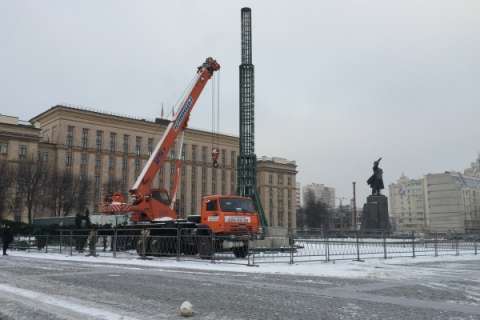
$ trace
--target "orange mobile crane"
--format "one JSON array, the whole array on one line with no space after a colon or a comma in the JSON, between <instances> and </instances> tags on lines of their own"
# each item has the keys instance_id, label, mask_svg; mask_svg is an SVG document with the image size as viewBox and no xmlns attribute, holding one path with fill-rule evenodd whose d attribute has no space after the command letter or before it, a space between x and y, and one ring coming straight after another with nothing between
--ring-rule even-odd
<instances>
[{"instance_id":1,"label":"orange mobile crane","mask_svg":"<svg viewBox=\"0 0 480 320\"><path fill-rule=\"evenodd\" d=\"M214 72L220 69L220 65L210 56L202 65L198 67L196 77L192 88L183 99L177 112L150 156L148 161L129 192L132 199L132 203L127 203L121 193L116 193L106 199L101 205L100 211L105 214L118 214L129 213L131 222L142 226L148 233L148 237L141 244L143 253L160 254L160 249L165 250L166 246L160 243L158 239L175 229L180 229L192 230L188 235L191 239L196 237L197 251L203 257L208 257L213 253L213 249L223 249L227 243L237 257L244 257L248 251L248 240L252 237L256 237L259 233L259 219L254 204L250 198L231 195L212 195L203 197L201 201L201 211L200 215L191 216L186 219L177 219L177 214L175 210L175 201L179 181L181 161L180 156L175 161L175 177L170 196L166 190L161 188L157 189L152 188L153 179L163 166L177 138L181 140L178 144L182 148L184 131L187 126L190 114L197 100L209 79L213 76ZM216 159L217 153L213 149L212 154L214 167L218 166ZM212 241L208 236L214 234L216 240ZM188 250L192 252L192 245ZM181 150L176 154L181 155Z\"/></svg>"}]
</instances>

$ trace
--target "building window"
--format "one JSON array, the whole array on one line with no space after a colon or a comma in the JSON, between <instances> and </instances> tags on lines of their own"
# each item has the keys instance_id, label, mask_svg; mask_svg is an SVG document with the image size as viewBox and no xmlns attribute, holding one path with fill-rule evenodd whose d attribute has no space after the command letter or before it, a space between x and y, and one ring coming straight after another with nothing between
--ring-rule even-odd
<instances>
[{"instance_id":1,"label":"building window","mask_svg":"<svg viewBox=\"0 0 480 320\"><path fill-rule=\"evenodd\" d=\"M45 152L41 152L40 151L39 156L40 161L44 162L48 162L49 154L49 152L47 151L43 151Z\"/></svg>"},{"instance_id":2,"label":"building window","mask_svg":"<svg viewBox=\"0 0 480 320\"><path fill-rule=\"evenodd\" d=\"M80 174L81 179L85 179L87 177L88 165L88 155L87 153L83 153L81 154L80 171L81 171Z\"/></svg>"},{"instance_id":3,"label":"building window","mask_svg":"<svg viewBox=\"0 0 480 320\"><path fill-rule=\"evenodd\" d=\"M182 147L181 158L184 162L186 159L186 146L187 148L186 144L183 144Z\"/></svg>"},{"instance_id":4,"label":"building window","mask_svg":"<svg viewBox=\"0 0 480 320\"><path fill-rule=\"evenodd\" d=\"M217 192L217 170L214 168L212 168L212 194L216 194Z\"/></svg>"},{"instance_id":5,"label":"building window","mask_svg":"<svg viewBox=\"0 0 480 320\"><path fill-rule=\"evenodd\" d=\"M87 166L88 162L88 154L86 153L82 153L81 156L81 165L83 166Z\"/></svg>"},{"instance_id":6,"label":"building window","mask_svg":"<svg viewBox=\"0 0 480 320\"><path fill-rule=\"evenodd\" d=\"M137 158L135 160L135 169L137 176L138 174L139 169L140 171L140 160L141 159Z\"/></svg>"},{"instance_id":7,"label":"building window","mask_svg":"<svg viewBox=\"0 0 480 320\"><path fill-rule=\"evenodd\" d=\"M165 166L163 166L160 168L159 175L159 186L160 188L164 188L164 178Z\"/></svg>"},{"instance_id":8,"label":"building window","mask_svg":"<svg viewBox=\"0 0 480 320\"><path fill-rule=\"evenodd\" d=\"M89 129L85 128L83 128L82 131L82 149L87 149L88 147L88 137Z\"/></svg>"},{"instance_id":9,"label":"building window","mask_svg":"<svg viewBox=\"0 0 480 320\"><path fill-rule=\"evenodd\" d=\"M235 189L235 171L232 169L230 172L230 192L231 194L235 194L236 190Z\"/></svg>"},{"instance_id":10,"label":"building window","mask_svg":"<svg viewBox=\"0 0 480 320\"><path fill-rule=\"evenodd\" d=\"M196 213L197 205L197 187L196 189L197 183L197 168L193 166L192 168L191 179L191 210L192 214L195 214Z\"/></svg>"},{"instance_id":11,"label":"building window","mask_svg":"<svg viewBox=\"0 0 480 320\"><path fill-rule=\"evenodd\" d=\"M109 159L109 167L108 165L109 170L113 170L115 166L115 158L112 156L110 156Z\"/></svg>"},{"instance_id":12,"label":"building window","mask_svg":"<svg viewBox=\"0 0 480 320\"><path fill-rule=\"evenodd\" d=\"M101 167L101 160L100 156L97 155L95 159L95 167L96 169L100 169Z\"/></svg>"},{"instance_id":13,"label":"building window","mask_svg":"<svg viewBox=\"0 0 480 320\"><path fill-rule=\"evenodd\" d=\"M206 195L207 191L207 169L206 167L202 167L201 169L201 173L202 185L201 190L202 196Z\"/></svg>"},{"instance_id":14,"label":"building window","mask_svg":"<svg viewBox=\"0 0 480 320\"><path fill-rule=\"evenodd\" d=\"M103 131L99 130L97 130L96 135L96 146L97 152L100 152L102 150L103 144Z\"/></svg>"},{"instance_id":15,"label":"building window","mask_svg":"<svg viewBox=\"0 0 480 320\"><path fill-rule=\"evenodd\" d=\"M123 138L123 152L126 154L128 154L129 150L129 135L124 135Z\"/></svg>"},{"instance_id":16,"label":"building window","mask_svg":"<svg viewBox=\"0 0 480 320\"><path fill-rule=\"evenodd\" d=\"M112 133L114 132L110 133L110 152L116 152L116 135L117 137L116 133Z\"/></svg>"},{"instance_id":17,"label":"building window","mask_svg":"<svg viewBox=\"0 0 480 320\"><path fill-rule=\"evenodd\" d=\"M138 137L137 135L136 139L135 152L137 156L140 156L141 155L141 151L142 137Z\"/></svg>"},{"instance_id":18,"label":"building window","mask_svg":"<svg viewBox=\"0 0 480 320\"><path fill-rule=\"evenodd\" d=\"M231 151L231 167L234 168L235 168L236 160L237 160L236 157L236 153L235 151Z\"/></svg>"},{"instance_id":19,"label":"building window","mask_svg":"<svg viewBox=\"0 0 480 320\"><path fill-rule=\"evenodd\" d=\"M288 186L291 186L292 184L292 177L289 176L287 179Z\"/></svg>"},{"instance_id":20,"label":"building window","mask_svg":"<svg viewBox=\"0 0 480 320\"><path fill-rule=\"evenodd\" d=\"M96 175L95 178L95 185L94 187L95 191L95 195L98 200L100 197L100 175Z\"/></svg>"},{"instance_id":21,"label":"building window","mask_svg":"<svg viewBox=\"0 0 480 320\"><path fill-rule=\"evenodd\" d=\"M273 175L271 174L269 174L269 184L272 185L273 183Z\"/></svg>"},{"instance_id":22,"label":"building window","mask_svg":"<svg viewBox=\"0 0 480 320\"><path fill-rule=\"evenodd\" d=\"M148 141L148 154L149 156L152 155L153 151L153 138L149 138Z\"/></svg>"},{"instance_id":23,"label":"building window","mask_svg":"<svg viewBox=\"0 0 480 320\"><path fill-rule=\"evenodd\" d=\"M125 156L122 160L122 170L124 170L125 171L128 167L128 158L126 157Z\"/></svg>"},{"instance_id":24,"label":"building window","mask_svg":"<svg viewBox=\"0 0 480 320\"><path fill-rule=\"evenodd\" d=\"M65 162L66 167L71 167L73 163L73 158L72 160L73 155L71 151L67 151L66 153Z\"/></svg>"},{"instance_id":25,"label":"building window","mask_svg":"<svg viewBox=\"0 0 480 320\"><path fill-rule=\"evenodd\" d=\"M226 151L227 150L223 149L221 151L221 162L223 166L226 166Z\"/></svg>"},{"instance_id":26,"label":"building window","mask_svg":"<svg viewBox=\"0 0 480 320\"><path fill-rule=\"evenodd\" d=\"M197 145L192 145L192 151L191 158L192 162L196 162L197 160Z\"/></svg>"},{"instance_id":27,"label":"building window","mask_svg":"<svg viewBox=\"0 0 480 320\"><path fill-rule=\"evenodd\" d=\"M8 152L8 143L4 142L0 142L0 154L7 154Z\"/></svg>"},{"instance_id":28,"label":"building window","mask_svg":"<svg viewBox=\"0 0 480 320\"><path fill-rule=\"evenodd\" d=\"M67 146L69 148L73 147L74 131L74 126L68 126L67 131L66 147Z\"/></svg>"},{"instance_id":29,"label":"building window","mask_svg":"<svg viewBox=\"0 0 480 320\"><path fill-rule=\"evenodd\" d=\"M226 174L225 170L221 170L221 194L226 194Z\"/></svg>"},{"instance_id":30,"label":"building window","mask_svg":"<svg viewBox=\"0 0 480 320\"><path fill-rule=\"evenodd\" d=\"M207 159L208 149L206 146L202 146L202 161L203 163L207 163Z\"/></svg>"},{"instance_id":31,"label":"building window","mask_svg":"<svg viewBox=\"0 0 480 320\"><path fill-rule=\"evenodd\" d=\"M25 160L27 157L27 145L19 145L19 160Z\"/></svg>"},{"instance_id":32,"label":"building window","mask_svg":"<svg viewBox=\"0 0 480 320\"><path fill-rule=\"evenodd\" d=\"M278 185L283 185L283 175L282 174L278 174Z\"/></svg>"}]
</instances>

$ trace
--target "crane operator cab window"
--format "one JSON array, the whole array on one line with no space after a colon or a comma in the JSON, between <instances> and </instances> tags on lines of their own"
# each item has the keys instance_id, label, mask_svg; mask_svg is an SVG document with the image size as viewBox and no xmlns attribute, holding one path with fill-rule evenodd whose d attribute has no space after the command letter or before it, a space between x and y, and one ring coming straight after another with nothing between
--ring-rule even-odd
<instances>
[{"instance_id":1,"label":"crane operator cab window","mask_svg":"<svg viewBox=\"0 0 480 320\"><path fill-rule=\"evenodd\" d=\"M206 211L216 211L218 208L217 204L217 200L208 200L206 204Z\"/></svg>"}]
</instances>

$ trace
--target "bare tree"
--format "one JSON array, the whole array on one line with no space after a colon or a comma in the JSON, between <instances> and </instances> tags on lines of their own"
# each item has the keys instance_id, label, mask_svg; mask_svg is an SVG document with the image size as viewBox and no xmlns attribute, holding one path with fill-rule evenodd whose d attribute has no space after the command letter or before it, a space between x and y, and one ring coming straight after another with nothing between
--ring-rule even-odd
<instances>
[{"instance_id":1,"label":"bare tree","mask_svg":"<svg viewBox=\"0 0 480 320\"><path fill-rule=\"evenodd\" d=\"M33 211L35 207L37 207L42 197L41 190L47 186L48 179L50 171L48 163L39 158L36 160L23 160L18 163L16 179L17 191L17 196L19 201L23 201L23 205L26 207L28 216L28 223L31 224L33 220Z\"/></svg>"},{"instance_id":2,"label":"bare tree","mask_svg":"<svg viewBox=\"0 0 480 320\"><path fill-rule=\"evenodd\" d=\"M11 199L12 194L11 192L13 187L15 174L15 167L10 164L5 158L0 161L0 220L4 218L3 215L4 210L8 207L8 202L9 204Z\"/></svg>"},{"instance_id":3,"label":"bare tree","mask_svg":"<svg viewBox=\"0 0 480 320\"><path fill-rule=\"evenodd\" d=\"M320 228L322 227L328 229L330 221L330 213L326 204L319 200L316 200L314 193L310 189L305 196L305 205L302 211L304 215L305 219L305 223L308 227L313 228Z\"/></svg>"},{"instance_id":4,"label":"bare tree","mask_svg":"<svg viewBox=\"0 0 480 320\"><path fill-rule=\"evenodd\" d=\"M54 211L56 216L65 216L70 214L75 210L82 212L86 209L91 200L92 195L90 186L91 182L87 176L74 175L71 170L67 169L62 170L56 170L51 173L49 180L49 207Z\"/></svg>"},{"instance_id":5,"label":"bare tree","mask_svg":"<svg viewBox=\"0 0 480 320\"><path fill-rule=\"evenodd\" d=\"M118 192L123 193L123 185L121 180L111 177L108 181L108 182L103 185L103 194L104 194L106 198L110 198L113 194L114 193Z\"/></svg>"},{"instance_id":6,"label":"bare tree","mask_svg":"<svg viewBox=\"0 0 480 320\"><path fill-rule=\"evenodd\" d=\"M80 212L84 212L86 208L87 210L88 205L92 199L92 194L90 186L91 184L91 179L90 179L85 175L86 176L80 175L82 176L76 177L74 179L74 185L75 183L78 187L77 188L78 190L76 199L75 203L77 204L75 206L79 213Z\"/></svg>"}]
</instances>

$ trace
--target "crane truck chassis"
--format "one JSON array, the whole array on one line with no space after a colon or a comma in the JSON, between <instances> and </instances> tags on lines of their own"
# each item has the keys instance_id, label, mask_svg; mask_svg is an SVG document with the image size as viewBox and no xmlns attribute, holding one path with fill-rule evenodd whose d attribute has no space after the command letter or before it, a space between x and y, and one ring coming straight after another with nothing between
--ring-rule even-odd
<instances>
[{"instance_id":1,"label":"crane truck chassis","mask_svg":"<svg viewBox=\"0 0 480 320\"><path fill-rule=\"evenodd\" d=\"M182 100L177 112L163 134L142 171L129 191L132 201L127 204L122 193L116 193L106 198L100 206L102 214L129 214L131 222L141 229L140 234L135 235L137 252L142 256L168 254L173 252L187 254L198 254L203 258L210 258L215 252L227 250L233 251L235 257L245 257L248 252L248 244L250 239L255 238L260 234L260 223L257 211L251 198L232 195L211 195L202 197L200 215L190 216L185 219L177 219L177 213L174 209L182 162L180 157L183 144L183 136L192 110L197 100L209 79L213 76L214 72L220 69L220 65L212 58L207 58L203 64L197 68L196 79L192 87ZM177 138L181 138L178 144L180 149L176 153L179 158L175 160L175 177L173 186L170 194L164 188L152 189L153 180L164 164ZM212 167L218 168L218 150L212 148Z\"/></svg>"}]
</instances>

